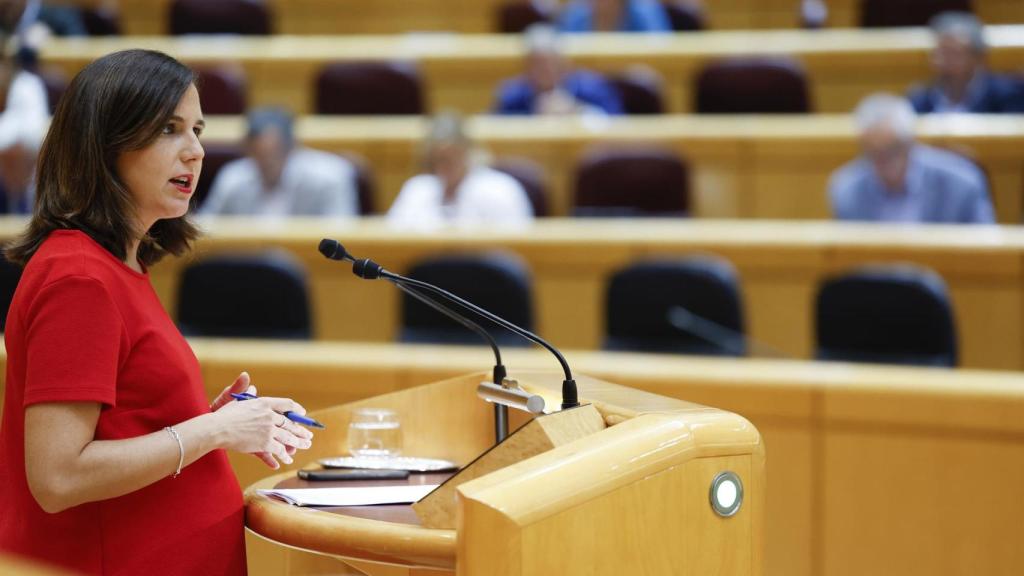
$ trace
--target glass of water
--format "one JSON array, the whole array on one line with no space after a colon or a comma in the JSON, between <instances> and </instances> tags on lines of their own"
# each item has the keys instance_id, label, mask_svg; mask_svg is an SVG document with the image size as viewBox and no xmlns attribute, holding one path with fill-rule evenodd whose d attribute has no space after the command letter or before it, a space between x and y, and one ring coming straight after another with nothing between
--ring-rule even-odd
<instances>
[{"instance_id":1,"label":"glass of water","mask_svg":"<svg viewBox=\"0 0 1024 576\"><path fill-rule=\"evenodd\" d=\"M402 437L401 426L397 413L391 409L373 408L362 408L354 411L348 430L347 443L350 453L355 457L394 457L400 455L402 451Z\"/></svg>"}]
</instances>

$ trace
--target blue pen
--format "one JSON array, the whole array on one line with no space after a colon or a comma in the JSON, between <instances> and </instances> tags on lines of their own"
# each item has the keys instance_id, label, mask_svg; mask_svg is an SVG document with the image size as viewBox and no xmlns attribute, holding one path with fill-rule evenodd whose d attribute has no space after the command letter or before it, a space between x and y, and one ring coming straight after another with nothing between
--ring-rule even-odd
<instances>
[{"instance_id":1,"label":"blue pen","mask_svg":"<svg viewBox=\"0 0 1024 576\"><path fill-rule=\"evenodd\" d=\"M321 429L325 429L325 425L311 418L297 414L291 411L287 411L283 415L288 419L294 422L307 426ZM247 393L231 393L232 397L240 401L259 398L257 396Z\"/></svg>"}]
</instances>

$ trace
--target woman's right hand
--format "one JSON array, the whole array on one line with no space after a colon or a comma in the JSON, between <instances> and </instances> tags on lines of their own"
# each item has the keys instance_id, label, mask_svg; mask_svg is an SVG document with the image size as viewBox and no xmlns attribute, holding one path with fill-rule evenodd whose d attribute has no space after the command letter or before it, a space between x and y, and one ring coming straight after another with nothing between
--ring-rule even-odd
<instances>
[{"instance_id":1,"label":"woman's right hand","mask_svg":"<svg viewBox=\"0 0 1024 576\"><path fill-rule=\"evenodd\" d=\"M289 411L305 415L305 409L295 401L285 398L261 397L253 400L227 402L211 414L218 420L219 445L223 448L245 453L254 453L272 468L277 469L280 465L278 461L288 464L292 463L292 454L298 449L308 449L311 445L312 433L307 429L287 419L282 413Z\"/></svg>"}]
</instances>

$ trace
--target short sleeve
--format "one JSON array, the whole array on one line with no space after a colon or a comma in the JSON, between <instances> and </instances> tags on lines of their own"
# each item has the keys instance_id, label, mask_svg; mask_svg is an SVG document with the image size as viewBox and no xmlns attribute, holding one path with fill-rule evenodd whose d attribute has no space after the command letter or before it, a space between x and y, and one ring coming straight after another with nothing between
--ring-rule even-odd
<instances>
[{"instance_id":1,"label":"short sleeve","mask_svg":"<svg viewBox=\"0 0 1024 576\"><path fill-rule=\"evenodd\" d=\"M116 404L116 385L119 366L129 347L127 335L121 315L108 291L97 279L81 276L72 276L55 281L42 288L31 304L25 321L26 333L26 374L24 404L29 405L43 402L90 401L111 405Z\"/></svg>"}]
</instances>

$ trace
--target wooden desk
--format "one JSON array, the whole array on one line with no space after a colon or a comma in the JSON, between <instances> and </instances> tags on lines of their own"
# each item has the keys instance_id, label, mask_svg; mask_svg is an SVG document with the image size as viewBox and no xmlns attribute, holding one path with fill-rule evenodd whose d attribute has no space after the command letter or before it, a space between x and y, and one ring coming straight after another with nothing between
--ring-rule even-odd
<instances>
[{"instance_id":1,"label":"wooden desk","mask_svg":"<svg viewBox=\"0 0 1024 576\"><path fill-rule=\"evenodd\" d=\"M768 454L764 574L774 576L889 574L951 575L972 572L1010 576L1020 569L1024 551L1008 544L1019 531L1017 521L1024 509L1024 378L1016 374L757 360L732 360L567 351L575 371L665 396L723 408L748 418L763 436ZM475 370L486 370L491 360L489 350L439 347L267 344L206 341L195 344L211 394L245 367L263 393L289 394L320 407L405 388ZM543 350L505 352L511 376L520 370L549 369L557 365ZM378 381L376 392L366 389Z\"/></svg>"},{"instance_id":2,"label":"wooden desk","mask_svg":"<svg viewBox=\"0 0 1024 576\"><path fill-rule=\"evenodd\" d=\"M573 118L530 118L474 117L467 122L467 132L495 157L518 156L531 158L543 167L547 177L552 215L565 216L571 214L576 166L581 155L593 147L651 145L669 148L688 160L691 170L692 214L697 217L734 218L829 219L832 213L827 198L827 185L832 172L859 154L852 118L846 115L726 117L682 115L653 118L638 117L596 121ZM297 136L308 146L340 152L353 150L366 158L372 168L377 186L374 204L383 213L391 205L405 180L421 171L420 148L427 124L420 118L375 118L303 117L297 122ZM971 154L985 169L990 180L998 222L1009 224L1019 223L1024 209L1024 116L993 115L923 116L917 129L921 141ZM210 117L205 139L209 142L238 142L245 133L244 119Z\"/></svg>"},{"instance_id":3,"label":"wooden desk","mask_svg":"<svg viewBox=\"0 0 1024 576\"><path fill-rule=\"evenodd\" d=\"M491 32L496 30L495 12L502 0L346 0L270 0L275 18L275 32L287 34L328 34L397 33L415 30L446 30L466 32ZM791 0L733 0L729 2L710 0L703 2L710 27L714 29L791 28L798 24L798 3ZM160 34L167 30L169 0L122 0L119 4L123 28L127 34ZM974 0L974 9L982 20L991 24L1021 22L1020 6L1013 0ZM833 27L856 27L860 20L857 0L831 0L827 3L830 12L829 25ZM95 4L98 0L74 0L80 3Z\"/></svg>"},{"instance_id":4,"label":"wooden desk","mask_svg":"<svg viewBox=\"0 0 1024 576\"><path fill-rule=\"evenodd\" d=\"M1024 381L1019 374L964 370L921 369L825 363L620 354L564 350L574 371L666 396L720 407L748 418L762 434L767 450L765 575L772 576L839 576L869 574L1016 574L1024 558L1024 550L1013 544L1024 507ZM242 370L248 370L262 394L292 396L314 410L488 368L492 359L486 348L323 343L253 342L196 339L191 342L202 365L208 394L214 396ZM502 354L513 378L518 371L552 369L557 363L543 350L508 350ZM268 470L252 457L231 457L243 486L267 475ZM252 576L282 573L271 568ZM341 453L342 446L320 446Z\"/></svg>"},{"instance_id":5,"label":"wooden desk","mask_svg":"<svg viewBox=\"0 0 1024 576\"><path fill-rule=\"evenodd\" d=\"M324 259L315 249L322 237L338 238L353 254L373 258L392 271L406 272L416 260L438 253L504 249L524 258L533 275L536 330L560 347L596 349L604 337L604 290L612 272L640 258L713 254L730 260L738 269L750 336L799 358L810 358L813 350L813 300L817 285L825 277L868 262L912 262L935 269L949 284L959 336L962 365L966 367L1024 370L1024 228L994 227L847 225L831 223L702 221L570 220L551 219L520 233L466 230L425 235L394 230L373 219L348 221L296 220L283 221L223 220L205 223L209 235L198 243L197 256L223 251L283 248L295 254L309 269L317 339L388 342L394 339L399 321L400 294L389 285L358 280L347 265ZM168 260L153 267L151 279L165 306L173 311L183 260ZM0 218L0 241L11 237L24 226L21 219Z\"/></svg>"},{"instance_id":6,"label":"wooden desk","mask_svg":"<svg viewBox=\"0 0 1024 576\"><path fill-rule=\"evenodd\" d=\"M476 114L490 109L500 82L523 71L523 44L515 35L475 35L432 35L238 38L224 37L202 38L128 37L101 39L54 39L45 46L40 56L44 64L59 67L71 75L97 57L116 50L145 47L165 51L193 65L236 62L243 67L249 80L249 105L285 104L301 115L312 111L315 77L324 64L334 61L404 60L417 62L424 78L426 99L431 110L453 108ZM931 76L928 54L934 42L926 29L875 30L871 31L837 29L818 31L715 32L646 36L618 34L584 35L567 39L567 53L575 64L599 71L619 71L633 64L646 64L664 76L665 103L671 113L691 112L693 79L704 63L724 57L744 55L794 55L807 69L815 112L849 112L864 95L881 90L900 93ZM1024 61L1024 35L1021 26L990 26L986 33L990 44L989 63L997 71L1018 71Z\"/></svg>"}]
</instances>

